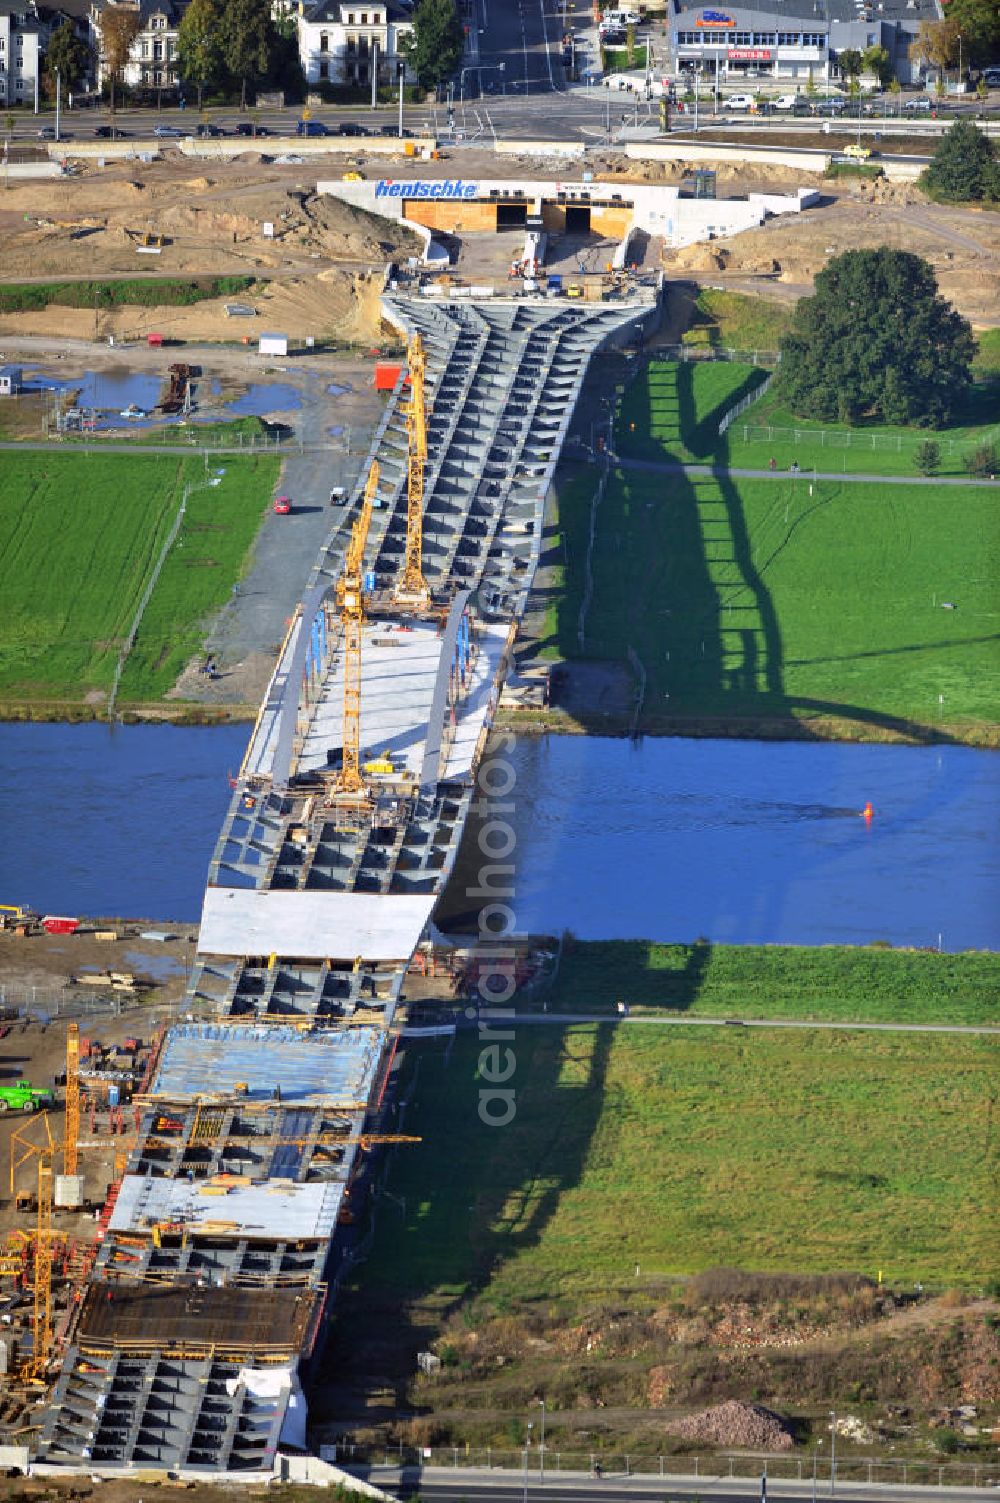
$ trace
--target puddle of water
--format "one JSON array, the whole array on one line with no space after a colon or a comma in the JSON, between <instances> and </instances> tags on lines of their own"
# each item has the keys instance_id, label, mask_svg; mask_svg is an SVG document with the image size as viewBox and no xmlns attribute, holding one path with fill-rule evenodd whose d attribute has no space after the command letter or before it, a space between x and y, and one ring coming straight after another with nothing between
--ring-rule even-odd
<instances>
[{"instance_id":1,"label":"puddle of water","mask_svg":"<svg viewBox=\"0 0 1000 1503\"><path fill-rule=\"evenodd\" d=\"M116 416L131 404L147 412L155 407L164 389L165 383L161 376L147 373L132 373L125 371L98 372L86 371L76 378L56 377L42 371L31 371L27 385L30 390L78 391L77 403L80 407L112 413Z\"/></svg>"},{"instance_id":2,"label":"puddle of water","mask_svg":"<svg viewBox=\"0 0 1000 1503\"><path fill-rule=\"evenodd\" d=\"M253 384L245 395L226 404L226 409L229 414L239 416L263 415L280 410L291 410L301 408L301 396L297 388L287 383Z\"/></svg>"},{"instance_id":3,"label":"puddle of water","mask_svg":"<svg viewBox=\"0 0 1000 1503\"><path fill-rule=\"evenodd\" d=\"M329 383L326 388L327 395L338 396L352 393L353 387L341 385L334 383Z\"/></svg>"},{"instance_id":4,"label":"puddle of water","mask_svg":"<svg viewBox=\"0 0 1000 1503\"><path fill-rule=\"evenodd\" d=\"M344 431L344 427L341 425L333 425L327 428L328 435L336 437L343 435Z\"/></svg>"},{"instance_id":5,"label":"puddle of water","mask_svg":"<svg viewBox=\"0 0 1000 1503\"><path fill-rule=\"evenodd\" d=\"M217 396L221 394L222 390L222 382L217 378L212 378L209 382L209 393L213 396Z\"/></svg>"},{"instance_id":6,"label":"puddle of water","mask_svg":"<svg viewBox=\"0 0 1000 1503\"><path fill-rule=\"evenodd\" d=\"M151 955L144 952L134 951L126 951L123 956L124 960L136 971L148 976L155 981L164 981L184 972L186 968L183 956L168 953Z\"/></svg>"}]
</instances>

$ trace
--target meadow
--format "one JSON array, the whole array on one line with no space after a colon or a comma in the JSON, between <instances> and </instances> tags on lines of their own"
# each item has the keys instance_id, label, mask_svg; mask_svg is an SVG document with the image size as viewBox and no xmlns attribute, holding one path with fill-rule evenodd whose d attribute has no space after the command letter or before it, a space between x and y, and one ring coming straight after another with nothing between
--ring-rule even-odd
<instances>
[{"instance_id":1,"label":"meadow","mask_svg":"<svg viewBox=\"0 0 1000 1503\"><path fill-rule=\"evenodd\" d=\"M947 1036L594 1025L520 1030L512 1043L515 1116L502 1128L481 1121L480 1041L461 1034L449 1050L424 1049L404 1127L424 1140L394 1153L387 1183L406 1211L382 1209L383 1228L364 1268L363 1281L408 1298L467 1296L486 1288L493 1304L566 1296L570 1291L614 1286L639 1266L645 1278L724 1266L760 1271L850 1271L931 1285L977 1283L995 1268L996 1211L991 1189L990 1083L996 1058L995 1040Z\"/></svg>"},{"instance_id":2,"label":"meadow","mask_svg":"<svg viewBox=\"0 0 1000 1503\"><path fill-rule=\"evenodd\" d=\"M988 740L1000 718L996 682L996 581L1000 557L1000 523L991 491L960 486L943 493L932 487L810 480L807 476L738 481L720 476L651 475L617 471L598 514L593 596L586 619L585 657L625 660L632 649L646 672L646 723L665 718L837 720L866 736L901 733L920 739L935 729L972 741ZM566 657L578 655L577 624L592 484L582 480L562 493L561 520L567 587L553 614L553 640Z\"/></svg>"},{"instance_id":3,"label":"meadow","mask_svg":"<svg viewBox=\"0 0 1000 1503\"><path fill-rule=\"evenodd\" d=\"M209 486L201 459L137 454L133 456L86 454L6 455L0 503L0 590L5 606L5 632L0 648L0 699L80 702L109 690L118 653L187 487L192 486L185 521L159 577L121 684L120 703L161 697L199 644L205 620L228 599L233 583L240 576L278 475L279 461L271 457L226 459L217 485Z\"/></svg>"},{"instance_id":4,"label":"meadow","mask_svg":"<svg viewBox=\"0 0 1000 1503\"><path fill-rule=\"evenodd\" d=\"M638 1012L697 1016L972 1025L1000 1023L1000 971L994 954L897 951L878 947L818 947L657 944L641 941L580 942L570 938L565 944L555 985L545 999L549 1011L614 1015L619 999Z\"/></svg>"}]
</instances>

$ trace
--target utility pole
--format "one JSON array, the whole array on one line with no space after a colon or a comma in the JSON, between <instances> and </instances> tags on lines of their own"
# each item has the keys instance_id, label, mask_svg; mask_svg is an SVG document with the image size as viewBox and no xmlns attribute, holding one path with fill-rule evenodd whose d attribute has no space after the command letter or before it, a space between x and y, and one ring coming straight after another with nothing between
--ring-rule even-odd
<instances>
[{"instance_id":1,"label":"utility pole","mask_svg":"<svg viewBox=\"0 0 1000 1503\"><path fill-rule=\"evenodd\" d=\"M836 1411L830 1411L831 1429L831 1459L830 1492L831 1498L835 1493L836 1471Z\"/></svg>"},{"instance_id":2,"label":"utility pole","mask_svg":"<svg viewBox=\"0 0 1000 1503\"><path fill-rule=\"evenodd\" d=\"M540 1463L540 1485L544 1487L545 1475L545 1424L546 1410L544 1397L539 1397L538 1402L541 1408L541 1420L539 1449Z\"/></svg>"},{"instance_id":3,"label":"utility pole","mask_svg":"<svg viewBox=\"0 0 1000 1503\"><path fill-rule=\"evenodd\" d=\"M403 139L403 98L405 71L405 61L399 59L396 64L396 68L398 84L398 138Z\"/></svg>"},{"instance_id":4,"label":"utility pole","mask_svg":"<svg viewBox=\"0 0 1000 1503\"><path fill-rule=\"evenodd\" d=\"M56 72L56 82L57 86L56 95L55 128L55 140L58 144L60 138L61 89L61 72L57 67Z\"/></svg>"},{"instance_id":5,"label":"utility pole","mask_svg":"<svg viewBox=\"0 0 1000 1503\"><path fill-rule=\"evenodd\" d=\"M377 108L378 98L379 49L379 45L377 39L373 43L372 66L371 107L373 110Z\"/></svg>"}]
</instances>

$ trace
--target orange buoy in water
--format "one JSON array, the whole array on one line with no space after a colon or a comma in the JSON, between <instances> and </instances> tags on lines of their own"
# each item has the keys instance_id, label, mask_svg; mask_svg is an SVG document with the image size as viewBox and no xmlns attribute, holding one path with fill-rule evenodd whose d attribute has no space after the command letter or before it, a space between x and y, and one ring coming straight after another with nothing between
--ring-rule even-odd
<instances>
[{"instance_id":1,"label":"orange buoy in water","mask_svg":"<svg viewBox=\"0 0 1000 1503\"><path fill-rule=\"evenodd\" d=\"M864 820L869 823L873 817L873 808L871 802L867 801L862 812Z\"/></svg>"}]
</instances>

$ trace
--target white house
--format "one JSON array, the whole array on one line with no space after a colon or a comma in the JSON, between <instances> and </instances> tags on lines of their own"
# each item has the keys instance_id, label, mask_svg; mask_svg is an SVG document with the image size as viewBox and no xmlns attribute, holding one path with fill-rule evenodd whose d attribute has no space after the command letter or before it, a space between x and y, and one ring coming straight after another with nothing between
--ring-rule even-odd
<instances>
[{"instance_id":1,"label":"white house","mask_svg":"<svg viewBox=\"0 0 1000 1503\"><path fill-rule=\"evenodd\" d=\"M140 29L131 48L129 61L124 71L124 83L135 88L176 90L178 85L177 44L180 21L187 7L188 0L116 0L122 7L135 10L140 22ZM96 0L91 14L97 49L100 57L100 18L103 5ZM102 83L108 74L102 60L98 63L98 83Z\"/></svg>"},{"instance_id":2,"label":"white house","mask_svg":"<svg viewBox=\"0 0 1000 1503\"><path fill-rule=\"evenodd\" d=\"M48 30L41 21L35 0L0 0L0 106L33 104L35 90Z\"/></svg>"},{"instance_id":3,"label":"white house","mask_svg":"<svg viewBox=\"0 0 1000 1503\"><path fill-rule=\"evenodd\" d=\"M312 4L300 0L298 16L299 55L304 77L309 86L326 82L364 86L371 83L376 60L380 82L390 82L395 79L400 37L412 31L411 11L397 0L317 0Z\"/></svg>"}]
</instances>

